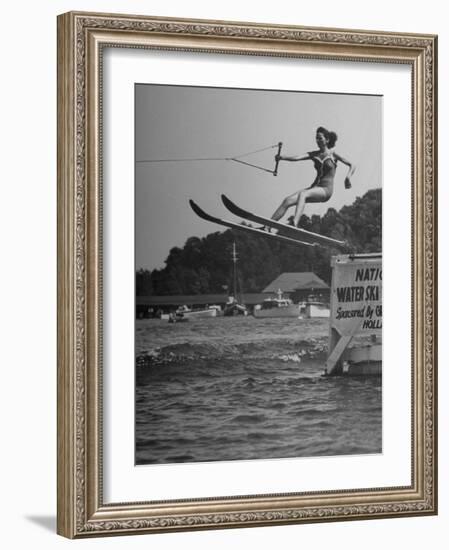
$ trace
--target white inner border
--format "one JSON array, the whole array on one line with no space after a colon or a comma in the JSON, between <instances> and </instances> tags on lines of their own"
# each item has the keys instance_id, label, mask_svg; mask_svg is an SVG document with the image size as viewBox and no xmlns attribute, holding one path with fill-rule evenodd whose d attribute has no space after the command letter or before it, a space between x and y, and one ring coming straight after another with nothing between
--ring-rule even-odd
<instances>
[{"instance_id":1,"label":"white inner border","mask_svg":"<svg viewBox=\"0 0 449 550\"><path fill-rule=\"evenodd\" d=\"M104 51L104 411L104 503L263 494L399 486L411 484L411 101L411 69L403 65L309 60L246 56L109 48ZM383 249L383 453L379 455L241 461L189 464L134 466L134 141L134 83L147 83L375 94L383 95L384 115Z\"/></svg>"}]
</instances>

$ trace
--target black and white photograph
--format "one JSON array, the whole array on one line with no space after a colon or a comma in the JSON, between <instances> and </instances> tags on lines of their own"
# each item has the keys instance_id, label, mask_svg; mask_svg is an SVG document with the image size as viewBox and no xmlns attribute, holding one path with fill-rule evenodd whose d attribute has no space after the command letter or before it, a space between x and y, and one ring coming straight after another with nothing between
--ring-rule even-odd
<instances>
[{"instance_id":1,"label":"black and white photograph","mask_svg":"<svg viewBox=\"0 0 449 550\"><path fill-rule=\"evenodd\" d=\"M135 84L135 246L136 292L135 349L136 356L135 459L136 465L375 454L382 452L382 96L310 92Z\"/></svg>"}]
</instances>

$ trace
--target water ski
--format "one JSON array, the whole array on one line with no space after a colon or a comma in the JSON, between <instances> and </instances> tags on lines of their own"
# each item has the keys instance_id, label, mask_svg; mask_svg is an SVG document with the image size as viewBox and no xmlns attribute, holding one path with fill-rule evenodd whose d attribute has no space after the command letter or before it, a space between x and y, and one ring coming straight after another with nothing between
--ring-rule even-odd
<instances>
[{"instance_id":1,"label":"water ski","mask_svg":"<svg viewBox=\"0 0 449 550\"><path fill-rule=\"evenodd\" d=\"M225 195L221 195L222 200L226 208L235 215L255 223L278 230L277 236L287 237L296 241L300 241L304 244L332 247L341 250L348 250L348 244L344 241L337 240L332 238L289 225L284 224L252 213L241 208L234 203Z\"/></svg>"},{"instance_id":2,"label":"water ski","mask_svg":"<svg viewBox=\"0 0 449 550\"><path fill-rule=\"evenodd\" d=\"M201 218L207 221L236 230L242 231L272 239L298 245L299 244L309 246L314 246L314 243L304 242L292 237L270 233L250 226L239 224L226 220L221 219L208 214L197 205L193 200L189 200L189 203L193 211Z\"/></svg>"}]
</instances>

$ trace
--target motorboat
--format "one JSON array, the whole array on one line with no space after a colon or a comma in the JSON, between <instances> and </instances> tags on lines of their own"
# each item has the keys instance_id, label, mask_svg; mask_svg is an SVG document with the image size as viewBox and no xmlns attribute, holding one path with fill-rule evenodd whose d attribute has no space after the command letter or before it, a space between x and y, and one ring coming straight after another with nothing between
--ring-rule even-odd
<instances>
[{"instance_id":1,"label":"motorboat","mask_svg":"<svg viewBox=\"0 0 449 550\"><path fill-rule=\"evenodd\" d=\"M254 311L254 316L258 318L267 318L284 317L299 318L300 314L300 309L298 304L294 304L292 300L288 298L284 298L280 289L277 291L277 297L267 297L262 303L255 306Z\"/></svg>"}]
</instances>

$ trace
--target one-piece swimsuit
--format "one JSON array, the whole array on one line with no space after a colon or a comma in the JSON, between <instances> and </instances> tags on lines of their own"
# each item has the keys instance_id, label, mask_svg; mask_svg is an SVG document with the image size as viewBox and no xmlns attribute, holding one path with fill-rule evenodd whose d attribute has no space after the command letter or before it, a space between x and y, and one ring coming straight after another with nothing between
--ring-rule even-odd
<instances>
[{"instance_id":1,"label":"one-piece swimsuit","mask_svg":"<svg viewBox=\"0 0 449 550\"><path fill-rule=\"evenodd\" d=\"M317 176L310 188L318 187L323 188L326 192L326 201L332 196L333 192L334 177L336 172L337 162L333 154L334 153L329 153L326 157L322 158L319 157L319 151L314 151L307 153L312 161L317 172Z\"/></svg>"}]
</instances>

